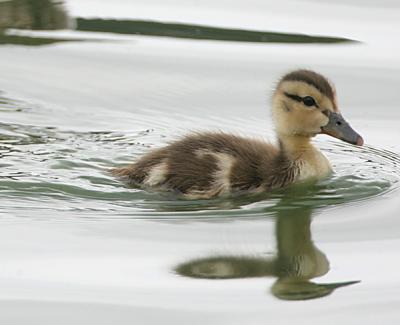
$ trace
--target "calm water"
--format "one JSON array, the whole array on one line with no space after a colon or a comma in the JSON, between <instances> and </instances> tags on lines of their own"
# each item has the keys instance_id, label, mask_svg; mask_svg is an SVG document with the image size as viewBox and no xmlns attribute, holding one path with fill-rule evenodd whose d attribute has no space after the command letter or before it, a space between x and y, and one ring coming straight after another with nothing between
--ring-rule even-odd
<instances>
[{"instance_id":1,"label":"calm water","mask_svg":"<svg viewBox=\"0 0 400 325\"><path fill-rule=\"evenodd\" d=\"M279 31L317 33L358 40L364 43L329 45L261 44L74 32L36 32L42 37L86 40L35 47L5 45L0 47L0 283L0 320L5 324L81 324L94 323L187 324L290 324L294 318L298 324L336 323L355 324L395 323L400 320L398 311L400 228L398 213L400 206L400 162L398 93L400 61L399 48L390 38L400 26L393 14L398 8L387 2L388 9L365 7L359 12L358 3L330 5L331 15L317 32L311 24L296 19L287 0L280 5L270 3L272 12L264 17L254 12L254 23L237 3L227 13L220 25L267 30L274 30L260 18L284 15L293 18L292 26L277 24ZM108 174L110 168L128 163L153 148L161 146L191 130L222 130L275 141L269 111L269 95L278 76L296 67L308 67L327 75L336 83L343 114L366 141L365 147L354 147L321 135L315 142L333 163L335 173L331 178L312 184L291 187L268 194L208 200L184 200L168 195L128 188ZM186 5L179 8L187 17L183 23L218 25L212 16L201 16L214 8L210 5L197 8L199 15L191 15L196 8ZM108 17L149 19L150 6L137 6L136 16L126 9L135 7L127 2L118 1L125 14L112 11ZM69 1L70 13L76 16L89 16L87 2ZM163 4L151 1L154 18L167 19ZM303 5L298 12L302 17L316 9L313 1L298 1ZM106 18L109 7L100 1L95 13ZM352 10L357 11L360 21L356 27L350 20ZM334 22L343 19L336 30ZM373 11L377 20L370 23ZM241 17L234 26L234 17Z\"/></svg>"}]
</instances>

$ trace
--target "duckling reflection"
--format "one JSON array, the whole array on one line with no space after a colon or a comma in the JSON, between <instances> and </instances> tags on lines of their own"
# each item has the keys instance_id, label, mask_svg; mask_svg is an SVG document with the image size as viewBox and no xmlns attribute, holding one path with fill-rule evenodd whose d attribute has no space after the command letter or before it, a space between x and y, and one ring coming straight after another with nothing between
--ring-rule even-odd
<instances>
[{"instance_id":1,"label":"duckling reflection","mask_svg":"<svg viewBox=\"0 0 400 325\"><path fill-rule=\"evenodd\" d=\"M177 273L189 277L211 279L228 279L272 276L277 278L271 289L271 293L277 298L285 300L303 300L323 297L332 293L335 289L357 283L357 281L318 284L309 280L323 275L329 271L329 262L325 254L318 249L313 243L310 229L311 221L311 208L298 206L292 210L283 209L277 213L276 227L277 255L271 258L240 256L216 256L192 260L182 264L176 268Z\"/></svg>"}]
</instances>

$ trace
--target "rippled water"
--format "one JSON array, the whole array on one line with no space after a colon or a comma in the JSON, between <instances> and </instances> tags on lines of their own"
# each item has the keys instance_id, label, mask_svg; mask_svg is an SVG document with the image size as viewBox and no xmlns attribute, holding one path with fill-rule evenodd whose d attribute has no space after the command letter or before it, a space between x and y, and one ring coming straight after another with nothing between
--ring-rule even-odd
<instances>
[{"instance_id":1,"label":"rippled water","mask_svg":"<svg viewBox=\"0 0 400 325\"><path fill-rule=\"evenodd\" d=\"M98 324L120 323L166 324L290 324L295 319L298 324L342 323L395 324L400 320L398 311L400 230L399 211L400 179L399 112L397 102L400 63L397 44L390 40L398 28L397 9L360 7L356 0L350 5L303 1L294 12L291 1L259 3L266 10L244 9L236 3L199 5L196 9L174 0L168 2L176 11L164 11L165 4L152 1L154 5L136 5L135 16L129 16L132 3L118 0L118 7L99 0L107 17L171 21L229 29L276 31L323 35L360 40L357 44L322 45L260 44L74 32L11 32L70 41L37 47L0 46L0 287L0 321L5 324L87 324L89 320ZM166 144L192 130L221 130L275 141L267 101L277 77L299 66L311 68L329 76L336 84L343 115L366 140L366 146L357 147L323 136L316 137L315 143L331 161L335 172L332 176L316 183L294 185L271 193L235 196L208 200L185 200L168 193L149 192L128 187L110 175L109 169L130 163L148 151ZM102 8L93 9L86 1L70 0L69 7L72 15L88 17ZM360 18L358 28L353 23L354 14ZM210 15L210 8L224 15ZM312 13L316 21L304 20Z\"/></svg>"},{"instance_id":2,"label":"rippled water","mask_svg":"<svg viewBox=\"0 0 400 325\"><path fill-rule=\"evenodd\" d=\"M322 142L318 144L334 165L335 173L332 177L314 184L297 185L267 194L205 200L184 200L172 194L149 193L142 190L128 188L109 175L109 170L123 161L133 161L149 150L160 145L160 139L168 138L153 128L128 134L108 131L84 132L63 131L53 127L42 127L27 125L2 124L0 129L1 157L0 189L3 199L8 202L2 206L4 210L10 209L20 214L34 210L62 210L79 211L93 217L160 218L248 218L273 216L279 209L289 209L298 205L310 207L314 209L334 207L343 204L352 204L396 190L400 177L399 167L400 157L392 152L368 146L358 147L338 142ZM27 103L17 102L4 98L1 109L3 112L28 113L32 110ZM25 204L19 206L21 199Z\"/></svg>"}]
</instances>

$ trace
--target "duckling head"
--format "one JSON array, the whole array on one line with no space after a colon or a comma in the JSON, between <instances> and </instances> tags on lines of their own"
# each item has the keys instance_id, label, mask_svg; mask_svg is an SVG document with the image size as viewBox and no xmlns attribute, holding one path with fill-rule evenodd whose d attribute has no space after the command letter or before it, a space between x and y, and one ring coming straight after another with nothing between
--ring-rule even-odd
<instances>
[{"instance_id":1,"label":"duckling head","mask_svg":"<svg viewBox=\"0 0 400 325\"><path fill-rule=\"evenodd\" d=\"M342 116L337 105L336 92L334 86L323 76L315 72L308 70L296 70L285 75L280 79L272 99L272 113L278 135L278 137L304 137L309 138L321 134L327 134L352 144L359 145L363 145L363 138L355 131L351 127Z\"/></svg>"}]
</instances>

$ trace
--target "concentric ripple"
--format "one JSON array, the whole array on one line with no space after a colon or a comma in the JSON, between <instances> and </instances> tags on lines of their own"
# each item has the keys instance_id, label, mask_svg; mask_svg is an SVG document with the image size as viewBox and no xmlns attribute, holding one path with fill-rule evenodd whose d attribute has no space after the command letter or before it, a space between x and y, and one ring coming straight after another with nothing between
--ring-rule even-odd
<instances>
[{"instance_id":1,"label":"concentric ripple","mask_svg":"<svg viewBox=\"0 0 400 325\"><path fill-rule=\"evenodd\" d=\"M328 156L334 167L335 173L332 177L314 184L297 185L262 195L243 195L235 197L206 200L183 200L171 194L150 193L137 189L128 188L110 175L107 170L124 161L132 160L152 148L163 144L166 136L150 129L127 134L111 132L73 132L22 125L0 125L0 189L3 211L19 216L41 215L32 211L65 211L74 212L83 217L104 218L200 219L231 218L261 218L274 215L278 210L304 206L317 209L346 204L372 199L398 189L400 178L400 157L392 152L367 146L357 147L337 142L322 142L316 143Z\"/></svg>"}]
</instances>

